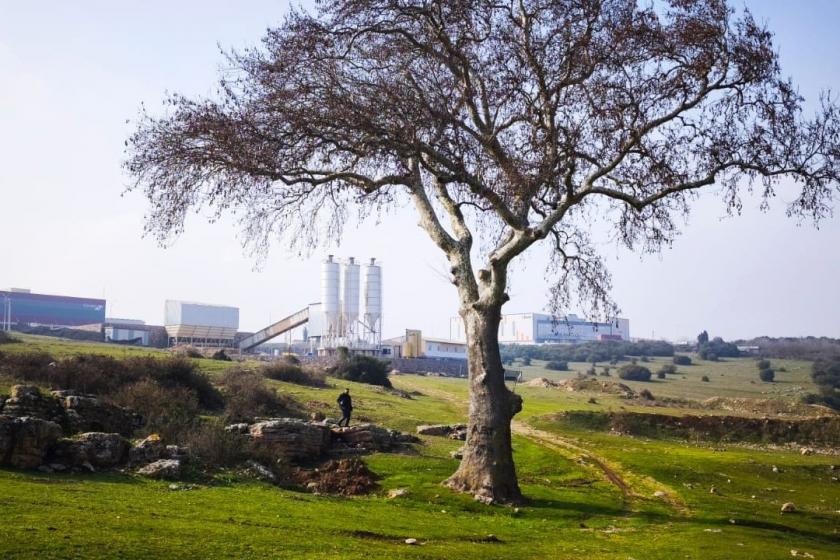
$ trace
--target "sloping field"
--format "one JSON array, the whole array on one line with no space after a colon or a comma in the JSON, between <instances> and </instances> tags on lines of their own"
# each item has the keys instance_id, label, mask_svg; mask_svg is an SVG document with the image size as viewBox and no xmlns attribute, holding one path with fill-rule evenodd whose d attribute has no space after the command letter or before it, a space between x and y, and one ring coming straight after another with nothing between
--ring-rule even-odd
<instances>
[{"instance_id":1,"label":"sloping field","mask_svg":"<svg viewBox=\"0 0 840 560\"><path fill-rule=\"evenodd\" d=\"M300 490L247 480L234 470L177 484L145 480L131 474L48 474L0 468L0 558L430 558L486 558L729 559L836 558L840 545L840 457L822 452L802 456L798 448L774 449L753 445L708 443L623 436L563 423L554 415L566 411L650 411L649 407L613 396L534 387L516 387L525 397L525 408L515 424L515 453L520 479L530 502L518 509L483 505L439 485L458 465L449 455L461 442L426 436L413 454L376 454L363 459L380 477L380 490L371 495L351 498L319 496ZM409 432L419 424L463 421L466 409L466 383L462 380L404 375L393 378L396 387L409 393L411 398L369 386L329 379L329 388L315 388L271 381L272 385L312 409L332 414L338 389L349 385L354 396L357 417ZM732 391L714 395L704 390L699 396L768 396L764 388L751 392L746 362L741 373L723 370L724 377L745 378ZM82 352L113 351L112 347L83 344ZM784 502L796 503L796 513L780 514ZM389 489L408 489L403 497L388 498ZM58 354L50 341L38 340L43 349ZM686 410L662 408L655 411L682 415ZM215 375L225 364L214 364L206 370ZM678 397L679 380L667 380ZM73 354L70 342L60 351Z\"/></svg>"}]
</instances>

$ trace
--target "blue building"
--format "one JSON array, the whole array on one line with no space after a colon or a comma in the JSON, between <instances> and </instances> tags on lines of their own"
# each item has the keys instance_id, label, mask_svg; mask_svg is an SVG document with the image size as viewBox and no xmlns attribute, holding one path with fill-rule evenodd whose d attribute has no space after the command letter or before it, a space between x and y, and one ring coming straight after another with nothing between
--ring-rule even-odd
<instances>
[{"instance_id":1,"label":"blue building","mask_svg":"<svg viewBox=\"0 0 840 560\"><path fill-rule=\"evenodd\" d=\"M102 324L105 320L106 300L100 299L84 298L31 293L27 290L12 290L8 291L0 291L0 320L9 321L12 327L41 325L48 326L75 327L85 325Z\"/></svg>"}]
</instances>

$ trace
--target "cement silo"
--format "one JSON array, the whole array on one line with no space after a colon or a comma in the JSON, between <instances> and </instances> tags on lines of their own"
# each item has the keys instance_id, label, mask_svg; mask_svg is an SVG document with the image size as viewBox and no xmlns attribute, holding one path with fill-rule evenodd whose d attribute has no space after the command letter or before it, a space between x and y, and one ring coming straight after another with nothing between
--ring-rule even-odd
<instances>
[{"instance_id":1,"label":"cement silo","mask_svg":"<svg viewBox=\"0 0 840 560\"><path fill-rule=\"evenodd\" d=\"M329 255L326 261L322 264L321 283L321 309L323 316L322 345L331 347L331 341L341 335L340 328L341 317L340 292L340 264L333 260L333 256Z\"/></svg>"},{"instance_id":2,"label":"cement silo","mask_svg":"<svg viewBox=\"0 0 840 560\"><path fill-rule=\"evenodd\" d=\"M381 267L377 265L375 259L371 258L370 263L362 266L362 276L361 289L362 293L361 302L361 313L362 321L365 325L371 342L377 345L381 339L382 293L382 274Z\"/></svg>"},{"instance_id":3,"label":"cement silo","mask_svg":"<svg viewBox=\"0 0 840 560\"><path fill-rule=\"evenodd\" d=\"M355 342L357 338L356 334L358 331L357 327L359 316L360 274L360 268L353 257L350 257L347 262L343 263L341 269L341 311L343 336L348 344Z\"/></svg>"}]
</instances>

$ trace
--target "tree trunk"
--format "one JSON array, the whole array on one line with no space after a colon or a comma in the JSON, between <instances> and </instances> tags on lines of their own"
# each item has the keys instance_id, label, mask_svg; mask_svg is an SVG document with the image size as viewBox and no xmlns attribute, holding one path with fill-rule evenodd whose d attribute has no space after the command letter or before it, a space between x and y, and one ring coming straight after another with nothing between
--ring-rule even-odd
<instances>
[{"instance_id":1,"label":"tree trunk","mask_svg":"<svg viewBox=\"0 0 840 560\"><path fill-rule=\"evenodd\" d=\"M501 304L490 309L465 308L461 311L467 339L468 366L470 389L470 399L467 437L462 460L458 469L446 482L447 486L459 491L471 493L481 500L502 503L518 503L523 500L516 476L511 443L511 421L514 415L522 409L522 399L506 387L498 340L498 329L501 316Z\"/></svg>"}]
</instances>

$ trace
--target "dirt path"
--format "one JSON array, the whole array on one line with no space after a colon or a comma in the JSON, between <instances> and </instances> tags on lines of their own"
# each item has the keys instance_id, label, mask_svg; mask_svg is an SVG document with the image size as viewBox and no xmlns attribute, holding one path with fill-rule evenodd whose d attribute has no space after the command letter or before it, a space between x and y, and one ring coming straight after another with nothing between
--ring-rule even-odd
<instances>
[{"instance_id":1,"label":"dirt path","mask_svg":"<svg viewBox=\"0 0 840 560\"><path fill-rule=\"evenodd\" d=\"M691 513L684 501L669 487L650 477L631 473L582 446L577 442L553 433L533 427L522 421L514 420L511 427L513 433L529 439L543 446L551 449L594 471L598 472L607 480L620 490L628 507L634 501L656 499L660 499L684 515ZM466 409L466 403L453 394L443 390L417 385L405 378L400 380L406 384L431 396L445 400L462 409ZM653 497L656 492L661 493L659 498Z\"/></svg>"}]
</instances>

